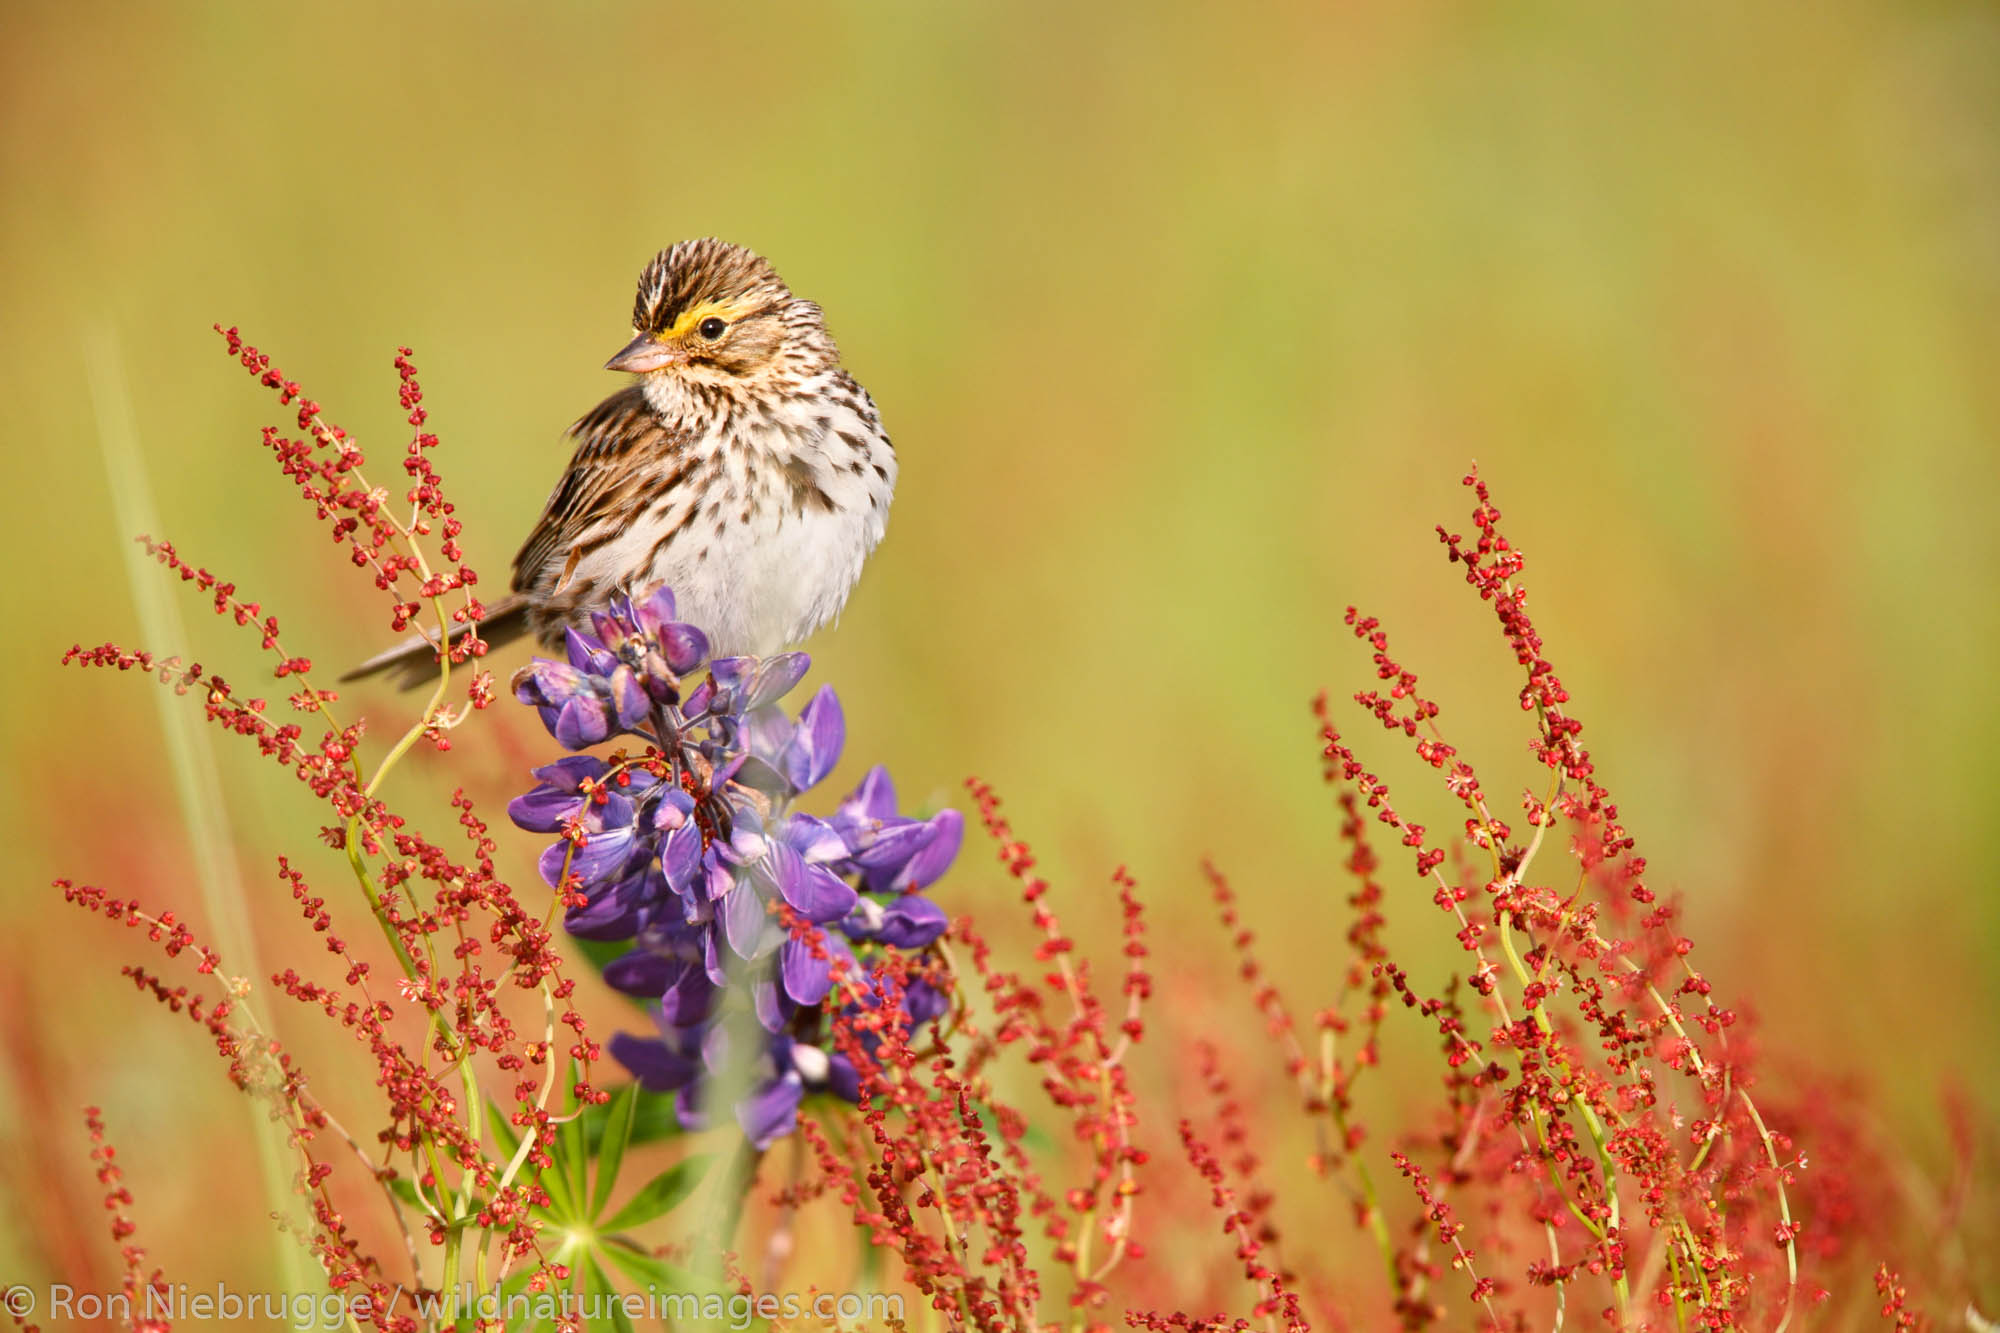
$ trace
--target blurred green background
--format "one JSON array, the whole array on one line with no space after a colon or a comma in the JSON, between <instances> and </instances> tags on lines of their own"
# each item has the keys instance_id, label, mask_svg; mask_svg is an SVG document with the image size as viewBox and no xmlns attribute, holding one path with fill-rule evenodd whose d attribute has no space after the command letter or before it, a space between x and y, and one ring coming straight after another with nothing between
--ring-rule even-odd
<instances>
[{"instance_id":1,"label":"blurred green background","mask_svg":"<svg viewBox=\"0 0 2000 1333\"><path fill-rule=\"evenodd\" d=\"M0 662L8 886L0 958L10 1070L0 1088L0 1270L107 1260L96 1232L58 1235L63 1191L92 1196L73 1107L103 1103L138 1195L142 1237L177 1275L248 1281L265 1257L254 1185L240 1155L248 1118L201 1039L120 982L142 943L65 907L45 885L62 873L201 915L152 689L55 665L71 642L140 638L85 363L116 343L163 532L284 617L288 647L332 667L382 646L385 618L258 448L259 426L286 417L221 354L210 322L236 323L368 445L401 448L391 356L414 345L472 562L495 585L565 459L560 430L617 384L597 367L624 340L636 272L668 241L713 233L759 248L826 310L849 364L880 402L903 461L893 524L840 625L810 646L851 725L843 782L879 758L917 802L949 801L968 772L995 782L1082 932L1111 921L1107 872L1128 862L1155 906L1163 975L1189 977L1168 1014L1241 1029L1196 866L1211 853L1231 871L1298 1005L1333 989L1345 891L1307 701L1371 684L1369 663L1339 622L1349 601L1380 614L1500 801L1530 774L1512 658L1437 546L1434 523L1466 527L1460 474L1476 458L1530 563L1533 608L1657 884L1684 892L1698 963L1759 1014L1773 1059L1861 1078L1882 1132L1928 1173L1947 1171L1937 1095L1955 1079L1986 1117L2000 1100L1994 790L2000 298L2000 18L1988 4L1597 5L140 5L12 2L0 51L0 355L10 650ZM336 883L307 793L219 736L221 785L267 959L318 964L268 868L287 849ZM481 774L427 760L397 780L419 805L461 780L500 799L536 741L510 717ZM1003 922L1012 900L978 839L939 898ZM255 648L187 598L187 654L247 681ZM1400 744L1352 727L1417 816L1456 823ZM1415 957L1449 968L1451 945L1399 861L1389 881ZM533 840L505 835L511 871L532 881ZM282 1013L282 1031L315 1050L310 1015ZM370 694L384 731L410 703ZM1406 1087L1434 1087L1425 1041Z\"/></svg>"}]
</instances>

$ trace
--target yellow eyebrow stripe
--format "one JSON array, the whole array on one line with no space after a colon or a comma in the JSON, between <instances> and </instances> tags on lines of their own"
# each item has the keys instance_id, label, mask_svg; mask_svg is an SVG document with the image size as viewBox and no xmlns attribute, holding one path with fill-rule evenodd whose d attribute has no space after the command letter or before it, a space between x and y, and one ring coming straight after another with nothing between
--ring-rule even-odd
<instances>
[{"instance_id":1,"label":"yellow eyebrow stripe","mask_svg":"<svg viewBox=\"0 0 2000 1333\"><path fill-rule=\"evenodd\" d=\"M739 300L711 301L698 302L682 313L670 327L654 335L659 342L680 339L707 317L716 316L731 322L757 308L756 304Z\"/></svg>"}]
</instances>

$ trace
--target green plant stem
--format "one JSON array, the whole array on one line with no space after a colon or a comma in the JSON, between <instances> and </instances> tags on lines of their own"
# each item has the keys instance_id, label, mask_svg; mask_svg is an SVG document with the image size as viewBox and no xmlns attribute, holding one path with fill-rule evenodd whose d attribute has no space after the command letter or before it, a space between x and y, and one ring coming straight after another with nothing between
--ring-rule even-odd
<instances>
[{"instance_id":1,"label":"green plant stem","mask_svg":"<svg viewBox=\"0 0 2000 1333\"><path fill-rule=\"evenodd\" d=\"M93 407L117 523L123 531L129 585L146 641L163 647L187 640L175 600L161 590L157 572L131 538L159 530L119 344L109 327L90 329L84 350ZM160 721L168 747L182 817L190 833L204 911L222 956L245 977L262 977L246 895L233 855L234 846L215 757L205 729L194 724L169 696L160 696ZM274 1215L298 1221L304 1218L287 1163L291 1151L273 1122L252 1103L247 1109L267 1206ZM324 1288L313 1280L299 1247L282 1228L275 1237L276 1268L286 1289L302 1293ZM275 1029L259 1021L247 994L236 999L253 1026L269 1033Z\"/></svg>"}]
</instances>

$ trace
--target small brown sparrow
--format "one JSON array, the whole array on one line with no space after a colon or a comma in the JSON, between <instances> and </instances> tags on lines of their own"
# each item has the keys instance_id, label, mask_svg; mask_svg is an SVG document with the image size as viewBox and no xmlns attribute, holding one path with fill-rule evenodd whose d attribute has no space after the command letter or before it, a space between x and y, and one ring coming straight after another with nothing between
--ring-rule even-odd
<instances>
[{"instance_id":1,"label":"small brown sparrow","mask_svg":"<svg viewBox=\"0 0 2000 1333\"><path fill-rule=\"evenodd\" d=\"M614 595L665 582L676 594L679 619L705 630L714 656L766 655L798 642L838 616L866 560L883 536L898 469L896 456L871 397L843 368L818 304L796 297L767 261L749 250L711 238L681 242L659 253L640 275L630 341L605 366L637 377L569 428L577 449L513 564L512 593L489 606L479 632L496 646L528 632L546 646L560 646L565 625L588 629L588 615ZM392 669L407 688L433 676L437 644L421 639L384 653L350 672L347 679Z\"/></svg>"}]
</instances>

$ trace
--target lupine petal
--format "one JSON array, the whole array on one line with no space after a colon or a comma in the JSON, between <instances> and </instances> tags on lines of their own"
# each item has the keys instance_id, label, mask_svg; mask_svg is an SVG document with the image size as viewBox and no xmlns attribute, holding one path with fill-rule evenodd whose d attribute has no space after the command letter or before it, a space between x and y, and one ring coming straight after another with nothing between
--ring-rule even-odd
<instances>
[{"instance_id":1,"label":"lupine petal","mask_svg":"<svg viewBox=\"0 0 2000 1333\"><path fill-rule=\"evenodd\" d=\"M582 846L576 847L564 840L551 845L542 855L539 865L544 881L552 887L559 887L561 875L566 861L570 873L581 878L586 888L617 878L630 862L637 847L633 829L629 827L603 830L592 834Z\"/></svg>"},{"instance_id":2,"label":"lupine petal","mask_svg":"<svg viewBox=\"0 0 2000 1333\"><path fill-rule=\"evenodd\" d=\"M743 756L735 767L732 780L736 783L763 793L775 804L782 804L797 794L790 782L779 769L762 759L752 756Z\"/></svg>"},{"instance_id":3,"label":"lupine petal","mask_svg":"<svg viewBox=\"0 0 2000 1333\"><path fill-rule=\"evenodd\" d=\"M803 813L794 813L789 818L779 835L808 862L823 863L838 860L846 856L848 849L838 830L825 821Z\"/></svg>"},{"instance_id":4,"label":"lupine petal","mask_svg":"<svg viewBox=\"0 0 2000 1333\"><path fill-rule=\"evenodd\" d=\"M942 908L920 894L904 894L887 905L874 938L897 949L915 950L927 947L943 934L949 925L949 918Z\"/></svg>"},{"instance_id":5,"label":"lupine petal","mask_svg":"<svg viewBox=\"0 0 2000 1333\"><path fill-rule=\"evenodd\" d=\"M630 636L627 631L617 603L620 599L614 599L612 604L604 610L590 612L589 617L595 637L615 656L626 639Z\"/></svg>"},{"instance_id":6,"label":"lupine petal","mask_svg":"<svg viewBox=\"0 0 2000 1333\"><path fill-rule=\"evenodd\" d=\"M657 651L649 650L642 656L638 669L640 683L651 700L664 705L670 705L678 701L680 694L680 679L671 669L663 655Z\"/></svg>"},{"instance_id":7,"label":"lupine petal","mask_svg":"<svg viewBox=\"0 0 2000 1333\"><path fill-rule=\"evenodd\" d=\"M710 644L702 630L690 624L676 622L664 625L657 636L669 667L677 675L684 676L696 669L708 655Z\"/></svg>"},{"instance_id":8,"label":"lupine petal","mask_svg":"<svg viewBox=\"0 0 2000 1333\"><path fill-rule=\"evenodd\" d=\"M864 872L866 886L873 891L888 891L911 860L937 833L926 823L898 822L881 827L841 868L850 866Z\"/></svg>"},{"instance_id":9,"label":"lupine petal","mask_svg":"<svg viewBox=\"0 0 2000 1333\"><path fill-rule=\"evenodd\" d=\"M776 984L766 979L752 981L750 986L753 1010L761 1026L768 1032L777 1033L782 1031L790 1017Z\"/></svg>"},{"instance_id":10,"label":"lupine petal","mask_svg":"<svg viewBox=\"0 0 2000 1333\"><path fill-rule=\"evenodd\" d=\"M869 896L858 896L855 907L840 924L840 929L855 940L873 940L881 928L886 911L879 902Z\"/></svg>"},{"instance_id":11,"label":"lupine petal","mask_svg":"<svg viewBox=\"0 0 2000 1333\"><path fill-rule=\"evenodd\" d=\"M593 697L572 697L561 706L553 731L557 741L573 751L604 741L610 734L609 716L603 702Z\"/></svg>"},{"instance_id":12,"label":"lupine petal","mask_svg":"<svg viewBox=\"0 0 2000 1333\"><path fill-rule=\"evenodd\" d=\"M857 1070L848 1056L837 1051L828 1054L829 1067L827 1077L827 1087L838 1096L851 1103L858 1103L860 1098L859 1079Z\"/></svg>"},{"instance_id":13,"label":"lupine petal","mask_svg":"<svg viewBox=\"0 0 2000 1333\"><path fill-rule=\"evenodd\" d=\"M739 703L739 711L747 712L775 702L791 690L806 673L810 665L810 656L802 652L784 652L762 659L748 687L748 693Z\"/></svg>"},{"instance_id":14,"label":"lupine petal","mask_svg":"<svg viewBox=\"0 0 2000 1333\"><path fill-rule=\"evenodd\" d=\"M764 835L761 818L753 806L733 804L731 833L728 842L719 846L724 859L739 865L751 864L765 856L771 844Z\"/></svg>"},{"instance_id":15,"label":"lupine petal","mask_svg":"<svg viewBox=\"0 0 2000 1333\"><path fill-rule=\"evenodd\" d=\"M801 1006L814 1006L824 1000L831 987L830 975L831 959L822 948L819 958L814 956L814 950L808 942L797 939L787 939L780 950L780 973L786 993Z\"/></svg>"},{"instance_id":16,"label":"lupine petal","mask_svg":"<svg viewBox=\"0 0 2000 1333\"><path fill-rule=\"evenodd\" d=\"M630 798L615 790L609 790L604 793L606 799L600 804L593 804L587 822L604 829L629 828L635 823L636 805Z\"/></svg>"},{"instance_id":17,"label":"lupine petal","mask_svg":"<svg viewBox=\"0 0 2000 1333\"><path fill-rule=\"evenodd\" d=\"M840 814L864 820L882 820L896 816L896 792L893 782L884 766L878 765L869 770L855 790L841 803Z\"/></svg>"},{"instance_id":18,"label":"lupine petal","mask_svg":"<svg viewBox=\"0 0 2000 1333\"><path fill-rule=\"evenodd\" d=\"M686 1027L705 1021L712 1010L718 989L700 965L690 963L685 971L660 997L661 1013L664 1020L673 1025Z\"/></svg>"},{"instance_id":19,"label":"lupine petal","mask_svg":"<svg viewBox=\"0 0 2000 1333\"><path fill-rule=\"evenodd\" d=\"M552 889L560 891L565 866L573 863L576 854L568 840L555 842L546 848L538 859L537 868L544 882Z\"/></svg>"},{"instance_id":20,"label":"lupine petal","mask_svg":"<svg viewBox=\"0 0 2000 1333\"><path fill-rule=\"evenodd\" d=\"M683 899L691 899L701 861L701 835L698 826L689 824L668 834L661 845L660 862L663 875L671 891Z\"/></svg>"},{"instance_id":21,"label":"lupine petal","mask_svg":"<svg viewBox=\"0 0 2000 1333\"><path fill-rule=\"evenodd\" d=\"M588 755L565 755L549 764L531 770L532 775L544 783L572 793L578 792L584 780L599 781L609 772L609 766L601 759Z\"/></svg>"},{"instance_id":22,"label":"lupine petal","mask_svg":"<svg viewBox=\"0 0 2000 1333\"><path fill-rule=\"evenodd\" d=\"M958 810L948 809L939 812L927 821L934 834L911 858L897 879L895 886L900 889L922 889L939 880L954 862L962 844L964 829L964 817Z\"/></svg>"},{"instance_id":23,"label":"lupine petal","mask_svg":"<svg viewBox=\"0 0 2000 1333\"><path fill-rule=\"evenodd\" d=\"M711 790L721 790L732 778L749 757L746 753L733 753L715 766L710 778Z\"/></svg>"},{"instance_id":24,"label":"lupine petal","mask_svg":"<svg viewBox=\"0 0 2000 1333\"><path fill-rule=\"evenodd\" d=\"M575 815L583 807L583 799L573 790L567 791L543 782L532 790L513 799L507 807L509 817L518 827L531 832L549 833L558 832L564 821Z\"/></svg>"},{"instance_id":25,"label":"lupine petal","mask_svg":"<svg viewBox=\"0 0 2000 1333\"><path fill-rule=\"evenodd\" d=\"M817 924L824 924L842 919L853 909L857 896L853 888L823 866L808 863L788 844L777 842L772 844L765 864L778 892L800 915Z\"/></svg>"},{"instance_id":26,"label":"lupine petal","mask_svg":"<svg viewBox=\"0 0 2000 1333\"><path fill-rule=\"evenodd\" d=\"M634 605L634 619L648 634L658 637L664 627L674 622L676 615L676 599L670 585L662 584Z\"/></svg>"},{"instance_id":27,"label":"lupine petal","mask_svg":"<svg viewBox=\"0 0 2000 1333\"><path fill-rule=\"evenodd\" d=\"M598 940L620 940L634 938L666 900L667 888L657 868L642 865L633 873L619 880L584 885L585 905L566 909L565 929L580 938Z\"/></svg>"},{"instance_id":28,"label":"lupine petal","mask_svg":"<svg viewBox=\"0 0 2000 1333\"><path fill-rule=\"evenodd\" d=\"M782 768L796 790L803 791L814 787L828 775L837 764L844 746L845 733L844 716L837 696L831 686L823 686L801 712L796 730L785 753Z\"/></svg>"},{"instance_id":29,"label":"lupine petal","mask_svg":"<svg viewBox=\"0 0 2000 1333\"><path fill-rule=\"evenodd\" d=\"M561 678L550 676L550 668L574 672L571 668L539 658L533 658L529 664L516 671L510 680L510 687L519 702L541 705L550 703L550 688L559 682ZM562 697L567 698L570 691L564 690Z\"/></svg>"},{"instance_id":30,"label":"lupine petal","mask_svg":"<svg viewBox=\"0 0 2000 1333\"><path fill-rule=\"evenodd\" d=\"M766 706L747 713L744 720L743 743L751 755L779 767L781 758L793 739L797 724L781 709L775 706Z\"/></svg>"},{"instance_id":31,"label":"lupine petal","mask_svg":"<svg viewBox=\"0 0 2000 1333\"><path fill-rule=\"evenodd\" d=\"M617 941L631 938L643 922L643 910L632 896L620 893L615 887L586 892L586 905L566 909L564 916L564 929L575 938L599 941Z\"/></svg>"},{"instance_id":32,"label":"lupine petal","mask_svg":"<svg viewBox=\"0 0 2000 1333\"><path fill-rule=\"evenodd\" d=\"M743 656L733 656L711 660L708 664L709 677L713 684L716 701L722 711L740 713L746 711L740 704L740 698L747 684L753 679L758 664L755 658Z\"/></svg>"},{"instance_id":33,"label":"lupine petal","mask_svg":"<svg viewBox=\"0 0 2000 1333\"><path fill-rule=\"evenodd\" d=\"M768 952L778 933L770 924L763 900L749 882L740 882L721 900L720 909L724 935L732 951L746 961Z\"/></svg>"},{"instance_id":34,"label":"lupine petal","mask_svg":"<svg viewBox=\"0 0 2000 1333\"><path fill-rule=\"evenodd\" d=\"M755 1148L761 1151L777 1139L794 1131L797 1125L797 1111L803 1096L803 1085L796 1072L788 1070L784 1075L766 1084L750 1096L738 1102L735 1109L737 1121Z\"/></svg>"},{"instance_id":35,"label":"lupine petal","mask_svg":"<svg viewBox=\"0 0 2000 1333\"><path fill-rule=\"evenodd\" d=\"M646 949L639 949L621 956L604 965L602 974L607 984L623 993L643 999L657 999L691 967L686 960L664 957Z\"/></svg>"},{"instance_id":36,"label":"lupine petal","mask_svg":"<svg viewBox=\"0 0 2000 1333\"><path fill-rule=\"evenodd\" d=\"M686 826L694 810L694 799L682 790L669 790L658 799L651 817L652 826L657 830L670 832Z\"/></svg>"},{"instance_id":37,"label":"lupine petal","mask_svg":"<svg viewBox=\"0 0 2000 1333\"><path fill-rule=\"evenodd\" d=\"M639 1038L625 1033L614 1033L608 1042L611 1053L647 1089L657 1092L674 1091L691 1085L699 1069L694 1061L670 1049L664 1041Z\"/></svg>"},{"instance_id":38,"label":"lupine petal","mask_svg":"<svg viewBox=\"0 0 2000 1333\"><path fill-rule=\"evenodd\" d=\"M921 978L911 982L904 995L904 1010L914 1028L941 1017L949 1010L949 999L941 992Z\"/></svg>"},{"instance_id":39,"label":"lupine petal","mask_svg":"<svg viewBox=\"0 0 2000 1333\"><path fill-rule=\"evenodd\" d=\"M706 870L705 896L711 902L721 899L736 885L737 878L733 869L720 858L721 848L719 844L710 848L705 860Z\"/></svg>"},{"instance_id":40,"label":"lupine petal","mask_svg":"<svg viewBox=\"0 0 2000 1333\"><path fill-rule=\"evenodd\" d=\"M618 721L621 728L632 729L651 714L652 699L629 666L621 665L614 670L610 679L611 697L615 702Z\"/></svg>"},{"instance_id":41,"label":"lupine petal","mask_svg":"<svg viewBox=\"0 0 2000 1333\"><path fill-rule=\"evenodd\" d=\"M574 697L593 694L596 688L593 675L561 662L537 658L516 676L517 692L523 697L559 706Z\"/></svg>"},{"instance_id":42,"label":"lupine petal","mask_svg":"<svg viewBox=\"0 0 2000 1333\"><path fill-rule=\"evenodd\" d=\"M565 648L569 666L579 671L587 671L597 674L607 673L615 663L615 656L609 652L601 641L572 627L565 626Z\"/></svg>"}]
</instances>

